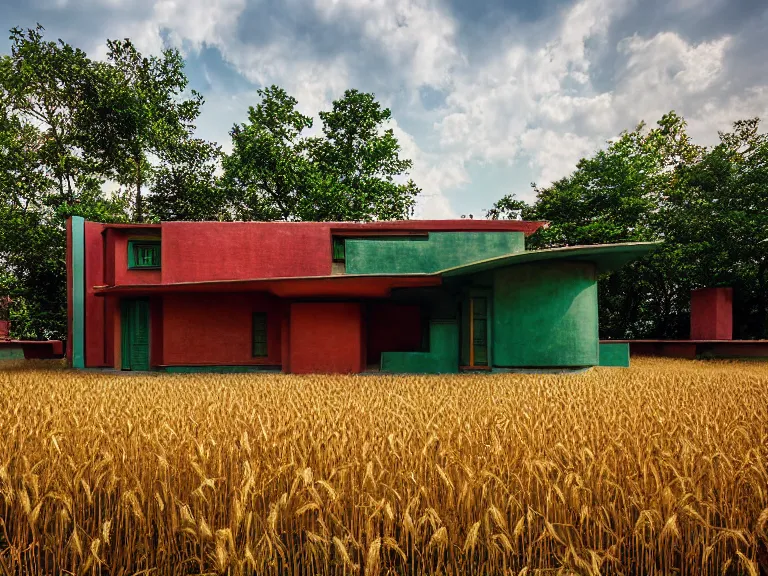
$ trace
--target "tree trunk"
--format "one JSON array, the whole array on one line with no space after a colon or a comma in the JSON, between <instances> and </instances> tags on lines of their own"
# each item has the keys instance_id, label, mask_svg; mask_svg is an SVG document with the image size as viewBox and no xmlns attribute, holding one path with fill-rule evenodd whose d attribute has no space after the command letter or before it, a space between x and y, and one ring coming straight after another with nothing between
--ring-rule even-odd
<instances>
[{"instance_id":1,"label":"tree trunk","mask_svg":"<svg viewBox=\"0 0 768 576\"><path fill-rule=\"evenodd\" d=\"M139 153L134 156L136 164L136 187L135 210L134 218L136 222L140 223L143 221L142 208L141 185L142 186L141 157Z\"/></svg>"},{"instance_id":2,"label":"tree trunk","mask_svg":"<svg viewBox=\"0 0 768 576\"><path fill-rule=\"evenodd\" d=\"M757 306L757 332L756 337L762 339L766 338L768 319L768 298L766 294L766 273L768 273L768 259L763 259L759 265L757 279L758 283Z\"/></svg>"}]
</instances>

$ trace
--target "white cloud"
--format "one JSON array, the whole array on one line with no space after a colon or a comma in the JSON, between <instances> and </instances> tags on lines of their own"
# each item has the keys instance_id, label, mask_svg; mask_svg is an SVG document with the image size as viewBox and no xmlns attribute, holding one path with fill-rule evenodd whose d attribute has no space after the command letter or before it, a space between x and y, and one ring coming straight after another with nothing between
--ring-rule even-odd
<instances>
[{"instance_id":1,"label":"white cloud","mask_svg":"<svg viewBox=\"0 0 768 576\"><path fill-rule=\"evenodd\" d=\"M446 199L453 190L468 189L466 204L476 202L475 214L496 200L472 186L470 174L476 165L490 163L529 167L537 184L544 185L567 174L579 160L642 119L652 123L673 108L687 119L692 137L708 145L737 118L768 114L768 80L755 76L752 88L732 88L726 59L739 37L722 32L695 41L666 25L641 33L632 28L632 15L645 8L641 0L579 0L533 24L522 25L510 14L508 23L469 44L462 35L463 25L441 0L193 0L87 0L110 16L79 37L64 38L97 56L105 54L103 39L130 36L144 52L159 52L164 38L188 51L215 46L235 70L257 85L279 84L297 98L303 112L314 116L350 87L376 91L377 98L395 111L394 127L405 155L415 161L411 176L425 190L418 209L419 217L454 217L459 209ZM250 88L231 93L226 86L213 86L200 123L200 134L228 146L227 132L233 121L241 121L257 97ZM680 0L663 8L670 19L725 10L724 0ZM424 110L418 91L426 85L441 96L435 108ZM248 19L263 17L271 23L248 37ZM504 182L499 188L527 189L527 182ZM630 30L618 38L612 33L619 20ZM285 17L272 25L272 10L285 10ZM73 0L60 10L86 9Z\"/></svg>"}]
</instances>

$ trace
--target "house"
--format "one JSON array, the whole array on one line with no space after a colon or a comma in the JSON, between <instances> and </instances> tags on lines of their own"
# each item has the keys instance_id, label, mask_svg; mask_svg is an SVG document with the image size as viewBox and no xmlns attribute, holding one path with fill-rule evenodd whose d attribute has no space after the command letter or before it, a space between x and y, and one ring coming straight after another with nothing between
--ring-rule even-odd
<instances>
[{"instance_id":1,"label":"house","mask_svg":"<svg viewBox=\"0 0 768 576\"><path fill-rule=\"evenodd\" d=\"M597 277L647 253L654 243L636 243L525 251L525 236L535 232L544 222L460 220L357 223L309 222L164 222L160 224L104 224L73 217L67 223L68 314L69 328L67 355L74 367L177 371L228 370L281 370L287 373L358 373L367 371L441 373L475 370L581 367L623 362L627 347L602 351L598 338Z\"/></svg>"}]
</instances>

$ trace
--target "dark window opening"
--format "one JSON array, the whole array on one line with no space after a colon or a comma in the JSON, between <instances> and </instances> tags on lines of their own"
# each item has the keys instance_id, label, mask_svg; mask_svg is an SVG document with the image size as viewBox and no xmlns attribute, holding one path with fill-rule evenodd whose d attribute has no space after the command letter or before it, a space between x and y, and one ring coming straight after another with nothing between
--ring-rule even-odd
<instances>
[{"instance_id":1,"label":"dark window opening","mask_svg":"<svg viewBox=\"0 0 768 576\"><path fill-rule=\"evenodd\" d=\"M262 312L254 312L253 317L252 348L252 357L268 357L267 325L267 314Z\"/></svg>"},{"instance_id":2,"label":"dark window opening","mask_svg":"<svg viewBox=\"0 0 768 576\"><path fill-rule=\"evenodd\" d=\"M332 254L332 258L333 262L345 262L345 242L344 238L334 238L333 241Z\"/></svg>"}]
</instances>

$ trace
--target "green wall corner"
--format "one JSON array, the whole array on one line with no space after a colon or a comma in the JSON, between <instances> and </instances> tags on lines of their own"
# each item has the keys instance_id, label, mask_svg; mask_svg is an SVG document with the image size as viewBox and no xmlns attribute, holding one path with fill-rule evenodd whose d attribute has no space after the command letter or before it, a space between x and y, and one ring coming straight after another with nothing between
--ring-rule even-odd
<instances>
[{"instance_id":1,"label":"green wall corner","mask_svg":"<svg viewBox=\"0 0 768 576\"><path fill-rule=\"evenodd\" d=\"M77 368L85 368L84 338L85 316L85 255L84 218L74 215L71 220L72 256L72 291L73 303L72 334L72 367Z\"/></svg>"},{"instance_id":2,"label":"green wall corner","mask_svg":"<svg viewBox=\"0 0 768 576\"><path fill-rule=\"evenodd\" d=\"M525 247L524 233L520 232L434 232L429 234L428 238L415 241L388 241L380 239L348 239L345 246L346 274L386 274L433 273L441 270L487 259L524 251Z\"/></svg>"},{"instance_id":3,"label":"green wall corner","mask_svg":"<svg viewBox=\"0 0 768 576\"><path fill-rule=\"evenodd\" d=\"M599 343L599 365L607 367L630 367L630 352L628 343Z\"/></svg>"},{"instance_id":4,"label":"green wall corner","mask_svg":"<svg viewBox=\"0 0 768 576\"><path fill-rule=\"evenodd\" d=\"M492 337L493 347L493 365L500 367L573 367L598 365L598 317L596 271L594 263L585 262L540 262L498 269L494 272L493 323Z\"/></svg>"},{"instance_id":5,"label":"green wall corner","mask_svg":"<svg viewBox=\"0 0 768 576\"><path fill-rule=\"evenodd\" d=\"M381 356L381 372L434 374L453 373L458 372L458 323L454 320L432 320L430 324L430 352L383 352Z\"/></svg>"}]
</instances>

